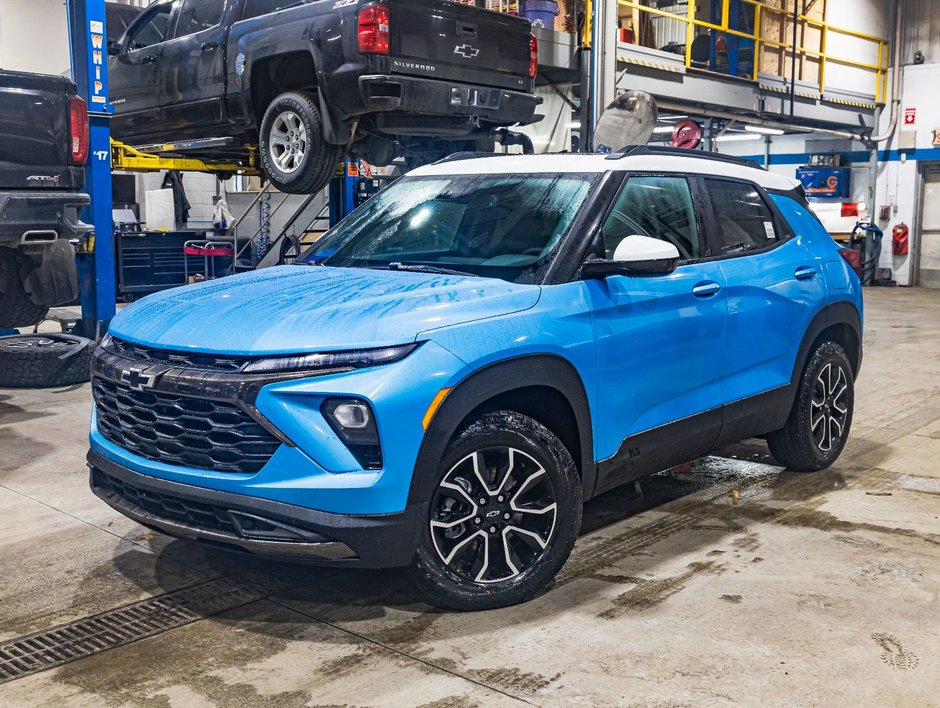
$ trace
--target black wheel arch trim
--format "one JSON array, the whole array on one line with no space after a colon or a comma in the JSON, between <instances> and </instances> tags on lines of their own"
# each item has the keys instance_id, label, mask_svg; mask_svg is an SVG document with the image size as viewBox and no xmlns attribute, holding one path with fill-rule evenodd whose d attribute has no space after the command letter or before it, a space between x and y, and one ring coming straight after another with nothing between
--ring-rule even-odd
<instances>
[{"instance_id":1,"label":"black wheel arch trim","mask_svg":"<svg viewBox=\"0 0 940 708\"><path fill-rule=\"evenodd\" d=\"M854 335L857 342L857 351L846 351L853 368L853 376L858 376L862 359L862 332L863 332L861 315L855 304L849 301L844 300L831 303L820 310L813 318L807 327L799 347L790 383L791 390L794 394L804 367L811 353L812 345L825 330L837 325L846 325Z\"/></svg>"},{"instance_id":2,"label":"black wheel arch trim","mask_svg":"<svg viewBox=\"0 0 940 708\"><path fill-rule=\"evenodd\" d=\"M516 390L534 387L550 388L561 394L570 407L575 419L580 449L580 459L575 460L581 474L581 480L585 500L592 496L596 480L596 467L593 454L593 432L591 415L584 383L574 366L564 358L550 354L532 354L499 361L474 371L452 388L435 414L425 433L417 458L409 492L408 506L425 502L440 471L438 466L451 439L469 414L493 398Z\"/></svg>"}]
</instances>

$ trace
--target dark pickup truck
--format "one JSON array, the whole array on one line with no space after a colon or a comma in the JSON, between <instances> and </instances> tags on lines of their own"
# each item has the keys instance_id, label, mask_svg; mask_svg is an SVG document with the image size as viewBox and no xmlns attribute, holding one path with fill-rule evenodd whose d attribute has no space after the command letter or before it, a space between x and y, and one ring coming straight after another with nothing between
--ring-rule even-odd
<instances>
[{"instance_id":1,"label":"dark pickup truck","mask_svg":"<svg viewBox=\"0 0 940 708\"><path fill-rule=\"evenodd\" d=\"M115 113L111 128L116 137L136 145L214 138L228 139L225 145L190 154L207 160L246 161L248 145L258 145L260 165L272 183L281 191L307 193L323 188L344 150L382 166L401 156L416 163L461 150L492 150L497 129L536 122L535 108L542 100L532 94L537 67L537 44L526 19L441 0L162 0L146 8L118 42L109 44L109 82Z\"/></svg>"},{"instance_id":2,"label":"dark pickup truck","mask_svg":"<svg viewBox=\"0 0 940 708\"><path fill-rule=\"evenodd\" d=\"M63 77L0 70L0 329L29 326L41 322L49 307L75 299L78 287L73 250L68 241L91 228L79 220L78 211L89 203L88 196L79 192L84 182L84 167L89 147L86 103L76 95L75 84Z\"/></svg>"}]
</instances>

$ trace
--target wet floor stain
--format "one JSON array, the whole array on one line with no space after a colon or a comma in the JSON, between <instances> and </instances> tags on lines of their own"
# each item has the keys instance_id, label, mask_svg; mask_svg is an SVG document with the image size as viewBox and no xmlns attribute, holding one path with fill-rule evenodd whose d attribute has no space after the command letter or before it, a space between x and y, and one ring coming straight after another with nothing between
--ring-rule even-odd
<instances>
[{"instance_id":1,"label":"wet floor stain","mask_svg":"<svg viewBox=\"0 0 940 708\"><path fill-rule=\"evenodd\" d=\"M488 686L497 688L508 693L516 694L531 695L549 686L561 677L560 673L548 677L532 672L526 672L514 667L505 667L490 669L475 669L467 671L467 675Z\"/></svg>"},{"instance_id":2,"label":"wet floor stain","mask_svg":"<svg viewBox=\"0 0 940 708\"><path fill-rule=\"evenodd\" d=\"M713 561L690 563L683 572L675 576L658 579L645 580L629 590L613 599L609 608L601 612L598 616L605 619L615 619L628 612L643 612L655 607L682 590L691 579L700 574L720 574L726 567Z\"/></svg>"},{"instance_id":3,"label":"wet floor stain","mask_svg":"<svg viewBox=\"0 0 940 708\"><path fill-rule=\"evenodd\" d=\"M417 708L476 708L479 704L468 697L463 695L454 695L445 697L434 701L418 705Z\"/></svg>"},{"instance_id":4,"label":"wet floor stain","mask_svg":"<svg viewBox=\"0 0 940 708\"><path fill-rule=\"evenodd\" d=\"M755 532L750 532L732 541L732 546L739 550L747 552L755 552L760 546L759 534Z\"/></svg>"},{"instance_id":5,"label":"wet floor stain","mask_svg":"<svg viewBox=\"0 0 940 708\"><path fill-rule=\"evenodd\" d=\"M881 658L884 663L893 668L903 671L911 670L917 667L919 660L916 654L905 649L899 640L890 634L874 633L871 637L882 650Z\"/></svg>"}]
</instances>

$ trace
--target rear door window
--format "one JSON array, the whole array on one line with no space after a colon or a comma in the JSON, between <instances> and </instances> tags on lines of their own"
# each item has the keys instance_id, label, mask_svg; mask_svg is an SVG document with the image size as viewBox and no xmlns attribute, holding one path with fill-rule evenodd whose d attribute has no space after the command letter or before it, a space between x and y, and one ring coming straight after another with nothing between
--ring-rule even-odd
<instances>
[{"instance_id":1,"label":"rear door window","mask_svg":"<svg viewBox=\"0 0 940 708\"><path fill-rule=\"evenodd\" d=\"M612 258L617 247L624 238L633 235L642 235L666 241L676 246L683 262L702 258L703 251L689 183L684 177L661 176L640 176L628 178L602 228L607 259Z\"/></svg>"},{"instance_id":2,"label":"rear door window","mask_svg":"<svg viewBox=\"0 0 940 708\"><path fill-rule=\"evenodd\" d=\"M180 37L199 32L213 27L219 24L225 7L225 0L183 0L178 17L175 36Z\"/></svg>"},{"instance_id":3,"label":"rear door window","mask_svg":"<svg viewBox=\"0 0 940 708\"><path fill-rule=\"evenodd\" d=\"M275 12L288 6L292 6L297 4L297 0L247 0L242 15L242 20L244 20L263 15Z\"/></svg>"},{"instance_id":4,"label":"rear door window","mask_svg":"<svg viewBox=\"0 0 940 708\"><path fill-rule=\"evenodd\" d=\"M765 249L774 245L780 240L775 223L774 215L756 187L752 184L724 180L706 179L705 182L714 215L721 255L728 255Z\"/></svg>"}]
</instances>

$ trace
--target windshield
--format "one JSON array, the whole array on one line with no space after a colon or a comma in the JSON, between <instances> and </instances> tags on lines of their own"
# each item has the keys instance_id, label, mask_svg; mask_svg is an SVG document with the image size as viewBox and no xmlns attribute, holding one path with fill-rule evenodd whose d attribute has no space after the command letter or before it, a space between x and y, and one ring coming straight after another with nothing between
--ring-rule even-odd
<instances>
[{"instance_id":1,"label":"windshield","mask_svg":"<svg viewBox=\"0 0 940 708\"><path fill-rule=\"evenodd\" d=\"M535 282L538 268L547 262L584 202L597 177L593 175L453 175L402 179L382 191L320 239L298 260L330 266L365 267L436 272L460 272L518 282Z\"/></svg>"}]
</instances>

